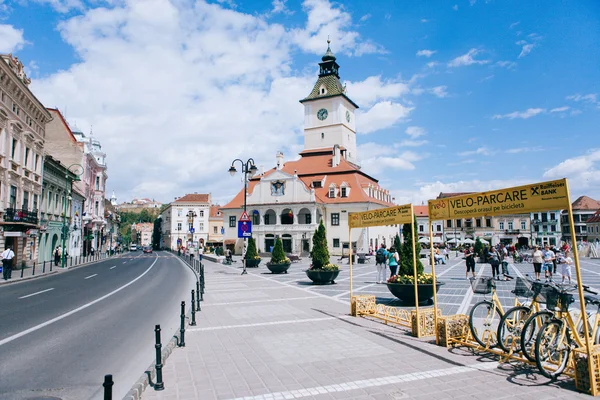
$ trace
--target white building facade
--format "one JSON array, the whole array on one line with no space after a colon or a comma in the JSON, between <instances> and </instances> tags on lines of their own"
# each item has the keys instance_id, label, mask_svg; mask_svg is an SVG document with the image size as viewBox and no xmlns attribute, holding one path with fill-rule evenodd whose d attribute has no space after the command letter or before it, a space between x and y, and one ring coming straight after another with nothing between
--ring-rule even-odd
<instances>
[{"instance_id":1,"label":"white building facade","mask_svg":"<svg viewBox=\"0 0 600 400\"><path fill-rule=\"evenodd\" d=\"M209 233L209 223L211 199L210 194L201 194L196 193L189 194L177 199L166 207L161 214L162 224L162 240L163 246L176 250L182 247L191 248L204 247L208 241Z\"/></svg>"},{"instance_id":2,"label":"white building facade","mask_svg":"<svg viewBox=\"0 0 600 400\"><path fill-rule=\"evenodd\" d=\"M291 253L307 253L312 247L312 237L321 220L325 224L330 255L347 255L350 244L357 253L365 253L383 243L390 244L399 230L398 226L372 227L352 230L352 237L348 238L348 213L366 211L393 205L389 191L379 186L378 181L360 170L356 142L355 112L358 107L348 96L339 79L339 66L329 47L320 64L319 77L310 94L300 102L304 105L304 149L299 160L286 162L282 153L276 153L275 167L249 179L246 202L248 213L252 221L252 235L256 241L259 252L270 252L277 238L281 238L285 252ZM243 189L226 205L222 207L224 219L224 243L238 254L242 252L243 240L238 238L238 221L243 211L244 195Z\"/></svg>"}]
</instances>

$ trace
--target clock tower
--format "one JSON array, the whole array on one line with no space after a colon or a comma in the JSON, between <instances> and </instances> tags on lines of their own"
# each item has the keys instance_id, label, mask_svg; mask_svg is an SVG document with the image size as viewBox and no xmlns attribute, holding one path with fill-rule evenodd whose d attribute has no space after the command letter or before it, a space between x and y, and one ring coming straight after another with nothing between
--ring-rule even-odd
<instances>
[{"instance_id":1,"label":"clock tower","mask_svg":"<svg viewBox=\"0 0 600 400\"><path fill-rule=\"evenodd\" d=\"M309 95L300 101L304 106L305 110L304 133L304 150L331 149L336 145L340 146L341 154L347 161L357 164L358 158L356 143L355 112L358 107L346 94L345 86L341 84L339 77L339 66L334 55L331 51L328 40L328 48L319 65L320 69L319 75L315 85Z\"/></svg>"}]
</instances>

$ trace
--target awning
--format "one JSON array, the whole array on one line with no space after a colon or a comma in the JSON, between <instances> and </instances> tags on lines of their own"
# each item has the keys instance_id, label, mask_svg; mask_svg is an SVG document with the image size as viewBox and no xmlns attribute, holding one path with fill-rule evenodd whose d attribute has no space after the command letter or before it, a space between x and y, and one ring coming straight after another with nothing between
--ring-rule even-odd
<instances>
[{"instance_id":1,"label":"awning","mask_svg":"<svg viewBox=\"0 0 600 400\"><path fill-rule=\"evenodd\" d=\"M226 239L224 242L225 245L232 244L236 244L237 240L238 239Z\"/></svg>"}]
</instances>

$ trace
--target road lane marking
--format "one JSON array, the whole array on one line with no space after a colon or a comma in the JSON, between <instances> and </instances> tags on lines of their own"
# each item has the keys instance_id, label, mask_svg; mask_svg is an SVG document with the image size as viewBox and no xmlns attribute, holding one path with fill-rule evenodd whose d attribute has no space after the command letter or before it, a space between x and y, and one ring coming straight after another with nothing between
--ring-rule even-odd
<instances>
[{"instance_id":1,"label":"road lane marking","mask_svg":"<svg viewBox=\"0 0 600 400\"><path fill-rule=\"evenodd\" d=\"M124 261L123 264L124 264L128 261Z\"/></svg>"},{"instance_id":2,"label":"road lane marking","mask_svg":"<svg viewBox=\"0 0 600 400\"><path fill-rule=\"evenodd\" d=\"M43 293L54 290L54 288L50 288L45 290L44 290L31 294L20 297L18 298L21 299L22 299L37 295Z\"/></svg>"},{"instance_id":3,"label":"road lane marking","mask_svg":"<svg viewBox=\"0 0 600 400\"><path fill-rule=\"evenodd\" d=\"M89 279L98 275L99 274L94 274L89 276L83 279L85 279L85 280Z\"/></svg>"},{"instance_id":4,"label":"road lane marking","mask_svg":"<svg viewBox=\"0 0 600 400\"><path fill-rule=\"evenodd\" d=\"M0 341L0 346L11 342L30 333L34 332L42 328L52 324L89 307L121 291L136 282L148 273L154 266L158 260L158 257L148 269L136 278L126 284L111 292L93 301L45 322L1 340Z\"/></svg>"},{"instance_id":5,"label":"road lane marking","mask_svg":"<svg viewBox=\"0 0 600 400\"><path fill-rule=\"evenodd\" d=\"M113 269L117 267L115 266L117 265L113 266L110 268L108 269Z\"/></svg>"},{"instance_id":6,"label":"road lane marking","mask_svg":"<svg viewBox=\"0 0 600 400\"><path fill-rule=\"evenodd\" d=\"M456 314L465 314L470 310L471 306L471 302L474 295L473 291L472 290L472 282L470 279L469 283L469 287L463 301ZM479 279L482 275L484 271L484 267L482 266L476 275L476 279Z\"/></svg>"}]
</instances>

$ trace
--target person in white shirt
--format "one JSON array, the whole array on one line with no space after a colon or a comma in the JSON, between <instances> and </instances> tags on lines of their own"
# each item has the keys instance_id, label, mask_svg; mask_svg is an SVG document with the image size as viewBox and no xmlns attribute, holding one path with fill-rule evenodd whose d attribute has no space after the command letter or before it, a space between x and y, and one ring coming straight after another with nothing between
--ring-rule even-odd
<instances>
[{"instance_id":1,"label":"person in white shirt","mask_svg":"<svg viewBox=\"0 0 600 400\"><path fill-rule=\"evenodd\" d=\"M545 272L546 281L552 281L553 275L553 261L555 258L555 253L548 248L550 247L546 244L542 253L544 261L543 266L544 274Z\"/></svg>"},{"instance_id":2,"label":"person in white shirt","mask_svg":"<svg viewBox=\"0 0 600 400\"><path fill-rule=\"evenodd\" d=\"M565 253L564 257L560 260L562 268L562 283L564 283L565 279L565 277L568 277L568 281L570 285L571 281L571 267L573 263L573 259L570 256L570 251L566 250Z\"/></svg>"},{"instance_id":3,"label":"person in white shirt","mask_svg":"<svg viewBox=\"0 0 600 400\"><path fill-rule=\"evenodd\" d=\"M3 279L6 280L11 279L12 271L12 259L13 259L15 255L13 251L12 250L10 245L7 245L5 251L0 254L0 257L2 261L3 267Z\"/></svg>"},{"instance_id":4,"label":"person in white shirt","mask_svg":"<svg viewBox=\"0 0 600 400\"><path fill-rule=\"evenodd\" d=\"M532 255L532 259L534 268L534 272L536 277L536 280L540 281L541 266L542 268L543 258L543 254L542 252L537 245L534 245L534 251Z\"/></svg>"}]
</instances>

